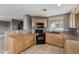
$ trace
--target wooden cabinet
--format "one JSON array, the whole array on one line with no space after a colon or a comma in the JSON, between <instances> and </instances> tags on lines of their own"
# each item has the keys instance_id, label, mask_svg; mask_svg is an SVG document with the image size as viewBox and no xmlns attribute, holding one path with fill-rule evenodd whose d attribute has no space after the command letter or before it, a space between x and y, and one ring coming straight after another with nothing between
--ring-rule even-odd
<instances>
[{"instance_id":1,"label":"wooden cabinet","mask_svg":"<svg viewBox=\"0 0 79 59\"><path fill-rule=\"evenodd\" d=\"M79 28L79 3L75 9L75 24L76 28Z\"/></svg>"},{"instance_id":2,"label":"wooden cabinet","mask_svg":"<svg viewBox=\"0 0 79 59\"><path fill-rule=\"evenodd\" d=\"M46 34L46 43L52 44L63 47L64 45L64 39L62 35L58 34L55 34L50 33Z\"/></svg>"},{"instance_id":3,"label":"wooden cabinet","mask_svg":"<svg viewBox=\"0 0 79 59\"><path fill-rule=\"evenodd\" d=\"M32 27L35 27L37 23L44 23L44 27L47 27L47 20L48 19L44 18L36 17L38 18L34 17L32 19Z\"/></svg>"},{"instance_id":4,"label":"wooden cabinet","mask_svg":"<svg viewBox=\"0 0 79 59\"><path fill-rule=\"evenodd\" d=\"M73 9L72 10L69 16L69 28L79 28L79 5L78 5Z\"/></svg>"},{"instance_id":5,"label":"wooden cabinet","mask_svg":"<svg viewBox=\"0 0 79 59\"><path fill-rule=\"evenodd\" d=\"M75 13L70 13L69 18L69 28L75 28L76 27L75 24Z\"/></svg>"},{"instance_id":6,"label":"wooden cabinet","mask_svg":"<svg viewBox=\"0 0 79 59\"><path fill-rule=\"evenodd\" d=\"M73 40L66 39L65 41L64 48L64 52L67 54L79 54L79 41L78 40L76 41L75 39Z\"/></svg>"},{"instance_id":7,"label":"wooden cabinet","mask_svg":"<svg viewBox=\"0 0 79 59\"><path fill-rule=\"evenodd\" d=\"M9 53L18 53L22 51L23 49L23 43L24 39L22 37L18 37L14 38L10 37L8 39L8 46L9 48L8 49Z\"/></svg>"},{"instance_id":8,"label":"wooden cabinet","mask_svg":"<svg viewBox=\"0 0 79 59\"><path fill-rule=\"evenodd\" d=\"M79 28L79 14L76 14L75 17L75 22L76 28Z\"/></svg>"},{"instance_id":9,"label":"wooden cabinet","mask_svg":"<svg viewBox=\"0 0 79 59\"><path fill-rule=\"evenodd\" d=\"M75 9L75 14L78 14L79 12L79 3L76 7L77 8L73 8Z\"/></svg>"},{"instance_id":10,"label":"wooden cabinet","mask_svg":"<svg viewBox=\"0 0 79 59\"><path fill-rule=\"evenodd\" d=\"M23 49L23 43L21 42L17 43L14 43L14 48L13 46L14 50L13 53L18 53L22 51Z\"/></svg>"},{"instance_id":11,"label":"wooden cabinet","mask_svg":"<svg viewBox=\"0 0 79 59\"><path fill-rule=\"evenodd\" d=\"M30 36L26 36L25 39L24 44L24 48L27 48L33 45L35 41L34 36L35 35L28 35Z\"/></svg>"},{"instance_id":12,"label":"wooden cabinet","mask_svg":"<svg viewBox=\"0 0 79 59\"><path fill-rule=\"evenodd\" d=\"M30 45L36 44L35 43L35 36L33 35L30 39Z\"/></svg>"},{"instance_id":13,"label":"wooden cabinet","mask_svg":"<svg viewBox=\"0 0 79 59\"><path fill-rule=\"evenodd\" d=\"M9 37L8 40L8 47L9 47L8 51L11 53L19 53L25 49L33 45L34 43L34 35L32 34L29 34L25 35L19 36L15 38L13 37Z\"/></svg>"},{"instance_id":14,"label":"wooden cabinet","mask_svg":"<svg viewBox=\"0 0 79 59\"><path fill-rule=\"evenodd\" d=\"M24 44L23 47L25 49L29 47L30 45L30 39L26 39L23 43Z\"/></svg>"}]
</instances>

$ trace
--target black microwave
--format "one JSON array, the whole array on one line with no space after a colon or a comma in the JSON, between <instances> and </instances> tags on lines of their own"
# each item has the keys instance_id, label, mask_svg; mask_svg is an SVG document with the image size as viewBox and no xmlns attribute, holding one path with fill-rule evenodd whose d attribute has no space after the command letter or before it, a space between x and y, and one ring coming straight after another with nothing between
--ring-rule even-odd
<instances>
[{"instance_id":1,"label":"black microwave","mask_svg":"<svg viewBox=\"0 0 79 59\"><path fill-rule=\"evenodd\" d=\"M37 23L36 26L38 28L44 28L44 23Z\"/></svg>"}]
</instances>

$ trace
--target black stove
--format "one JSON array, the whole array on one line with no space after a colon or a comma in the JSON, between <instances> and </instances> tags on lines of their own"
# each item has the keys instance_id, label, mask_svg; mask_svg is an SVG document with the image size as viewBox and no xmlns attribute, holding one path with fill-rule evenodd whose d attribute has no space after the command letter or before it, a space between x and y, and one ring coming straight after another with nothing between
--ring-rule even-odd
<instances>
[{"instance_id":1,"label":"black stove","mask_svg":"<svg viewBox=\"0 0 79 59\"><path fill-rule=\"evenodd\" d=\"M45 44L45 33L38 33L36 36L36 44Z\"/></svg>"},{"instance_id":2,"label":"black stove","mask_svg":"<svg viewBox=\"0 0 79 59\"><path fill-rule=\"evenodd\" d=\"M44 28L44 24L37 24L38 27L35 29L36 37L36 44L45 44L45 35Z\"/></svg>"}]
</instances>

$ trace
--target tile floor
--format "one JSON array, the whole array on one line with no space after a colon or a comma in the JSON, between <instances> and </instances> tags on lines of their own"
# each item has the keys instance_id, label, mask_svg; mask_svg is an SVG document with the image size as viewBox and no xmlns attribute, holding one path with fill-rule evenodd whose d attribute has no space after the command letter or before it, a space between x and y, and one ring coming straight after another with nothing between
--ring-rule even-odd
<instances>
[{"instance_id":1,"label":"tile floor","mask_svg":"<svg viewBox=\"0 0 79 59\"><path fill-rule=\"evenodd\" d=\"M35 45L27 49L20 54L63 54L64 52L63 53L63 48L52 45L48 44L42 44L38 45Z\"/></svg>"}]
</instances>

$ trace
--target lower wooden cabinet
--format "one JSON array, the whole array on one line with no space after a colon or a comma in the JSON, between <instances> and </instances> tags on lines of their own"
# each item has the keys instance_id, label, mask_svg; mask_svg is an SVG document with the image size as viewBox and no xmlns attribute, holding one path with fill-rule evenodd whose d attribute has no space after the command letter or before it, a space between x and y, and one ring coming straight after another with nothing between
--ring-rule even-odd
<instances>
[{"instance_id":1,"label":"lower wooden cabinet","mask_svg":"<svg viewBox=\"0 0 79 59\"><path fill-rule=\"evenodd\" d=\"M23 49L23 43L21 42L17 44L14 44L14 49L13 53L18 53L22 51Z\"/></svg>"},{"instance_id":2,"label":"lower wooden cabinet","mask_svg":"<svg viewBox=\"0 0 79 59\"><path fill-rule=\"evenodd\" d=\"M23 42L23 47L24 49L28 48L31 44L30 45L30 41L31 40L27 39Z\"/></svg>"},{"instance_id":3,"label":"lower wooden cabinet","mask_svg":"<svg viewBox=\"0 0 79 59\"><path fill-rule=\"evenodd\" d=\"M11 37L8 38L8 47L9 47L8 51L11 53L19 53L25 49L33 45L34 43L34 35L30 34L29 35L19 36L15 38Z\"/></svg>"},{"instance_id":4,"label":"lower wooden cabinet","mask_svg":"<svg viewBox=\"0 0 79 59\"><path fill-rule=\"evenodd\" d=\"M74 39L74 40L65 39L64 48L64 52L67 54L79 54L79 41Z\"/></svg>"},{"instance_id":5,"label":"lower wooden cabinet","mask_svg":"<svg viewBox=\"0 0 79 59\"><path fill-rule=\"evenodd\" d=\"M30 39L30 45L34 45L35 43L35 36L32 36Z\"/></svg>"},{"instance_id":6,"label":"lower wooden cabinet","mask_svg":"<svg viewBox=\"0 0 79 59\"><path fill-rule=\"evenodd\" d=\"M64 37L62 35L58 34L47 33L46 36L46 43L47 43L59 46L64 47Z\"/></svg>"}]
</instances>

